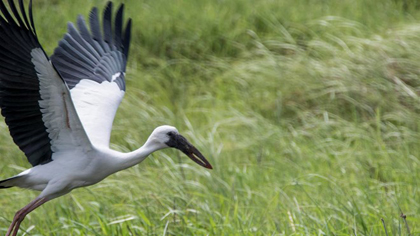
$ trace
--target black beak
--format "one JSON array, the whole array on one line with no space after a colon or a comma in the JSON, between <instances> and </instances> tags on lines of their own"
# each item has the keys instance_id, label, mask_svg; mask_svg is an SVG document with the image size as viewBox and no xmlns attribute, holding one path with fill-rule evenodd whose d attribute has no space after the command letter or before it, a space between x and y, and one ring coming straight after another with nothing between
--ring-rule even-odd
<instances>
[{"instance_id":1,"label":"black beak","mask_svg":"<svg viewBox=\"0 0 420 236\"><path fill-rule=\"evenodd\" d=\"M209 169L213 169L211 165L206 159L192 144L188 142L186 138L181 135L177 134L173 134L175 135L170 136L170 140L166 143L169 146L177 149L181 151L185 154L192 160L201 166Z\"/></svg>"},{"instance_id":2,"label":"black beak","mask_svg":"<svg viewBox=\"0 0 420 236\"><path fill-rule=\"evenodd\" d=\"M185 147L185 149L181 150L183 152L192 160L198 164L204 167L209 169L213 169L211 165L205 158L194 146L190 144L190 145Z\"/></svg>"}]
</instances>

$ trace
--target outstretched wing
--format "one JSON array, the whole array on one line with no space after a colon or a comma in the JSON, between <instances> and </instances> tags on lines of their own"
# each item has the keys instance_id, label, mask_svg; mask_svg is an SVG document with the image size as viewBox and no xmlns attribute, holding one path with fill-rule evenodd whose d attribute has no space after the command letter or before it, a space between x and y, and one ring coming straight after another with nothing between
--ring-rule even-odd
<instances>
[{"instance_id":1,"label":"outstretched wing","mask_svg":"<svg viewBox=\"0 0 420 236\"><path fill-rule=\"evenodd\" d=\"M95 146L101 146L108 147L109 143L112 126L116 111L125 93L125 71L129 48L131 25L131 18L128 22L123 34L123 5L121 5L116 14L116 18L113 26L112 19L112 3L108 2L103 14L102 28L99 22L97 8L93 8L90 14L90 33L82 16L78 16L77 23L78 31L72 23L68 23L68 32L60 42L51 58L53 63L69 86L74 104L84 127L90 139Z\"/></svg>"},{"instance_id":2,"label":"outstretched wing","mask_svg":"<svg viewBox=\"0 0 420 236\"><path fill-rule=\"evenodd\" d=\"M57 151L74 150L75 148L90 149L91 145L89 140L78 117L70 96L68 88L51 63L38 41L32 17L32 0L29 5L29 20L24 9L23 0L19 0L19 11L13 0L9 0L10 12L6 7L3 0L0 0L0 6L0 51L0 104L1 112L4 117L14 141L25 154L33 166L46 163L52 161L52 154Z\"/></svg>"}]
</instances>

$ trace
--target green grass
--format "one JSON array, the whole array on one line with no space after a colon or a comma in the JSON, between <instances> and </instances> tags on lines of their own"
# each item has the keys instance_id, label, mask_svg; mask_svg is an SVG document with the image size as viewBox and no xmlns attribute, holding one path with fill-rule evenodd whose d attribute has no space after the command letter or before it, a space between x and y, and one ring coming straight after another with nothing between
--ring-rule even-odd
<instances>
[{"instance_id":1,"label":"green grass","mask_svg":"<svg viewBox=\"0 0 420 236\"><path fill-rule=\"evenodd\" d=\"M413 0L337 0L261 1L186 0L166 1L126 0L126 16L133 18L133 34L127 74L127 93L115 119L111 147L121 151L129 151L140 147L155 127L164 124L174 125L198 147L215 168L211 171L200 168L177 151L167 150L153 154L139 165L116 174L98 184L49 202L29 215L21 225L23 235L59 235L386 235L381 219L384 219L389 235L408 235L401 213L406 214L412 236L420 233L420 198L419 194L420 162L420 5ZM86 16L92 6L104 7L105 1L92 0L50 1L34 0L35 23L41 42L50 55L66 30L66 21L74 21L79 12ZM30 166L9 137L5 123L1 121L0 146L1 161L0 178L7 178ZM5 232L15 212L34 198L38 193L20 189L1 190L0 207L0 235Z\"/></svg>"}]
</instances>

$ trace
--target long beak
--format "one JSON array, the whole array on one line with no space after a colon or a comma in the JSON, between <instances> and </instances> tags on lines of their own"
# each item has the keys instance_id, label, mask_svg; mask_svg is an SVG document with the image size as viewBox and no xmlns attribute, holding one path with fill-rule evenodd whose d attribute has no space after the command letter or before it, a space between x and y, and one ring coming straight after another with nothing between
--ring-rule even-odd
<instances>
[{"instance_id":1,"label":"long beak","mask_svg":"<svg viewBox=\"0 0 420 236\"><path fill-rule=\"evenodd\" d=\"M213 169L211 165L206 159L192 144L187 141L187 139L180 135L178 135L177 140L178 141L176 146L174 146L185 154L192 160L201 166L209 169Z\"/></svg>"},{"instance_id":2,"label":"long beak","mask_svg":"<svg viewBox=\"0 0 420 236\"><path fill-rule=\"evenodd\" d=\"M189 154L188 152L184 152L189 158L201 166L202 166L209 169L213 169L211 165L206 159L195 147L191 145L189 149L190 150Z\"/></svg>"}]
</instances>

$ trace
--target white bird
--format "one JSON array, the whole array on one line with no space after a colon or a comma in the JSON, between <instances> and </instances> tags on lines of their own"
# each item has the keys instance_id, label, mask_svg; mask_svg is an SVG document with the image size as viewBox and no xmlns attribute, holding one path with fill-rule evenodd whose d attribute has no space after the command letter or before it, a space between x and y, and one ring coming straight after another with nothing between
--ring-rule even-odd
<instances>
[{"instance_id":1,"label":"white bird","mask_svg":"<svg viewBox=\"0 0 420 236\"><path fill-rule=\"evenodd\" d=\"M175 127L165 125L156 128L142 147L129 153L122 153L110 149L109 145L113 119L125 92L125 70L129 49L131 30L131 18L123 31L123 4L117 11L114 22L112 19L112 3L108 2L103 14L102 27L99 21L97 8L93 8L89 16L90 28L89 31L82 16L77 17L78 30L72 23L68 23L68 32L60 42L50 59L39 43L34 25L32 13L32 0L29 4L29 18L26 13L23 0L19 0L18 9L13 0L8 0L9 10L1 0L0 5L1 14L0 19L0 107L13 139L17 146L22 150L33 167L13 177L0 181L0 188L18 187L41 191L35 199L16 213L6 235L16 235L23 220L27 214L46 202L68 193L75 188L87 186L97 183L113 173L128 168L141 162L151 153L169 147L179 149L195 162L204 167L212 169L210 164L199 151L182 136Z\"/></svg>"}]
</instances>

